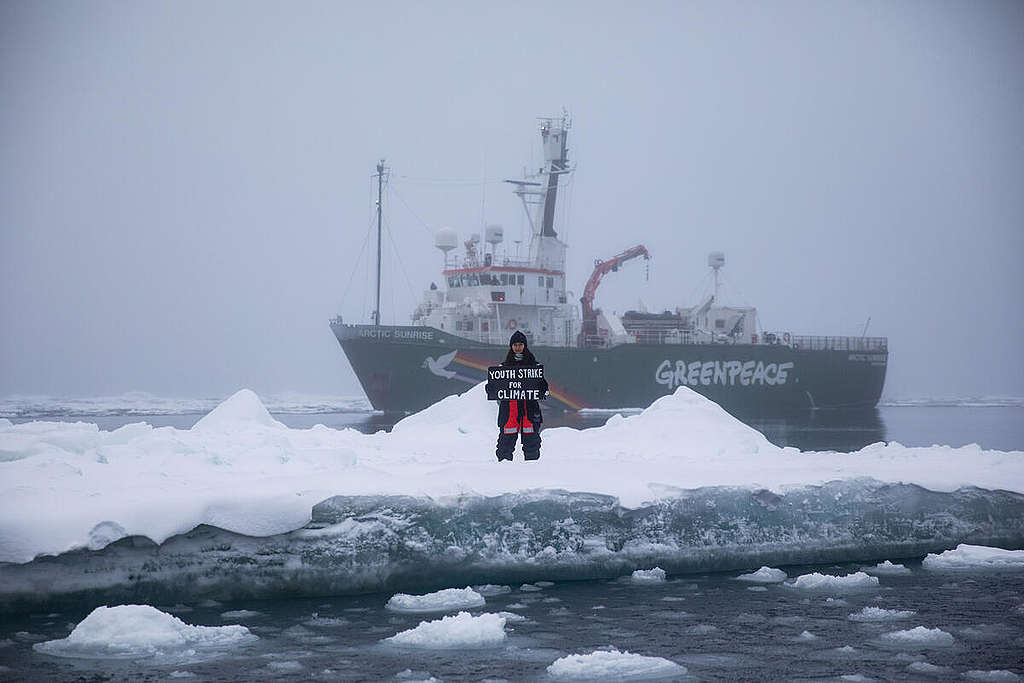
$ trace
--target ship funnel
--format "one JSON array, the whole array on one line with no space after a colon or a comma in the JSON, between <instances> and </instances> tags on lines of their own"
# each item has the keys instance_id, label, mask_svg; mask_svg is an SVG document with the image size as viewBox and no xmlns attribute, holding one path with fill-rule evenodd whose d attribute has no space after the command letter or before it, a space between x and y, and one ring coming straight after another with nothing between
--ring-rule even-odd
<instances>
[{"instance_id":1,"label":"ship funnel","mask_svg":"<svg viewBox=\"0 0 1024 683\"><path fill-rule=\"evenodd\" d=\"M503 226L499 225L488 225L485 230L485 241L493 246L492 248L503 241Z\"/></svg>"}]
</instances>

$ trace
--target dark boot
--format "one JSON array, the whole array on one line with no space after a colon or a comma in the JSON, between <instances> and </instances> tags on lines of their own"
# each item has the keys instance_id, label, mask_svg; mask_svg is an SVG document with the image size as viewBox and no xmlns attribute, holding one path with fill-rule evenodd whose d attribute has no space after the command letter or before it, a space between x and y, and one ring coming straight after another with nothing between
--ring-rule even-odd
<instances>
[{"instance_id":1,"label":"dark boot","mask_svg":"<svg viewBox=\"0 0 1024 683\"><path fill-rule=\"evenodd\" d=\"M524 453L524 457L526 461L539 460L540 456L540 451L528 451Z\"/></svg>"}]
</instances>

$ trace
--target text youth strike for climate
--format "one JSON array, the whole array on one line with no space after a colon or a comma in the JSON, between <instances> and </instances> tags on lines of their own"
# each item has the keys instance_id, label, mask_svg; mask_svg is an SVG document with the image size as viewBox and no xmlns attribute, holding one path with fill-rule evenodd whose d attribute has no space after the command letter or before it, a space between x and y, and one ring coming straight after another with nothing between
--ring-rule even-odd
<instances>
[{"instance_id":1,"label":"text youth strike for climate","mask_svg":"<svg viewBox=\"0 0 1024 683\"><path fill-rule=\"evenodd\" d=\"M487 400L541 400L547 397L541 390L541 384L544 379L544 369L542 364L534 365L510 366L492 366L488 368L488 378L486 386Z\"/></svg>"}]
</instances>

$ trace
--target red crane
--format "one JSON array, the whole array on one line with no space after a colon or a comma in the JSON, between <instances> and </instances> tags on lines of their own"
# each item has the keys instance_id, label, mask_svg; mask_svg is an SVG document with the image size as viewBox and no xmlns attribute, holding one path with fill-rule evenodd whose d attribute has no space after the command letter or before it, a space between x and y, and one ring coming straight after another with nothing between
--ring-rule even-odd
<instances>
[{"instance_id":1,"label":"red crane","mask_svg":"<svg viewBox=\"0 0 1024 683\"><path fill-rule=\"evenodd\" d=\"M579 346L585 346L585 342L596 339L598 334L596 322L597 310L593 307L593 303L597 288L605 274L617 271L620 265L636 257L643 256L645 260L649 260L650 254L644 245L636 245L604 261L599 259L595 261L595 268L585 287L583 295L580 300L582 305L582 324L578 342Z\"/></svg>"}]
</instances>

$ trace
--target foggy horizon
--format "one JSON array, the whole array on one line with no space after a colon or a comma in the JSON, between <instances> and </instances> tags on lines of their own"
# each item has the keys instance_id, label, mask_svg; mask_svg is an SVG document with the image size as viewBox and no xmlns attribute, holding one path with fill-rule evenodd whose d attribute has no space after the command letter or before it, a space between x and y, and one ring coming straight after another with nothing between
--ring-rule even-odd
<instances>
[{"instance_id":1,"label":"foggy horizon","mask_svg":"<svg viewBox=\"0 0 1024 683\"><path fill-rule=\"evenodd\" d=\"M1024 39L1024 3L947 1L872 3L609 3L523 4L514 9L457 2L418 5L388 2L371 7L324 3L5 3L0 8L0 141L5 154L0 170L0 395L109 396L138 391L164 396L225 396L245 387L262 394L357 395L361 389L327 322L337 314L349 322L369 322L373 296L375 165L383 157L392 175L385 203L382 323L405 324L425 288L443 285L433 231L449 225L463 238L489 224L503 224L509 249L524 225L523 209L504 179L517 178L541 155L536 119L569 110L571 182L560 194L555 228L568 244L566 282L578 299L596 260L644 243L653 259L630 262L603 280L595 303L617 313L643 305L654 311L694 305L710 287L707 252L724 251L722 303L756 306L764 330L806 335L861 336L889 337L889 366L883 398L1024 396L1024 323L1017 313L1024 288Z\"/></svg>"}]
</instances>

